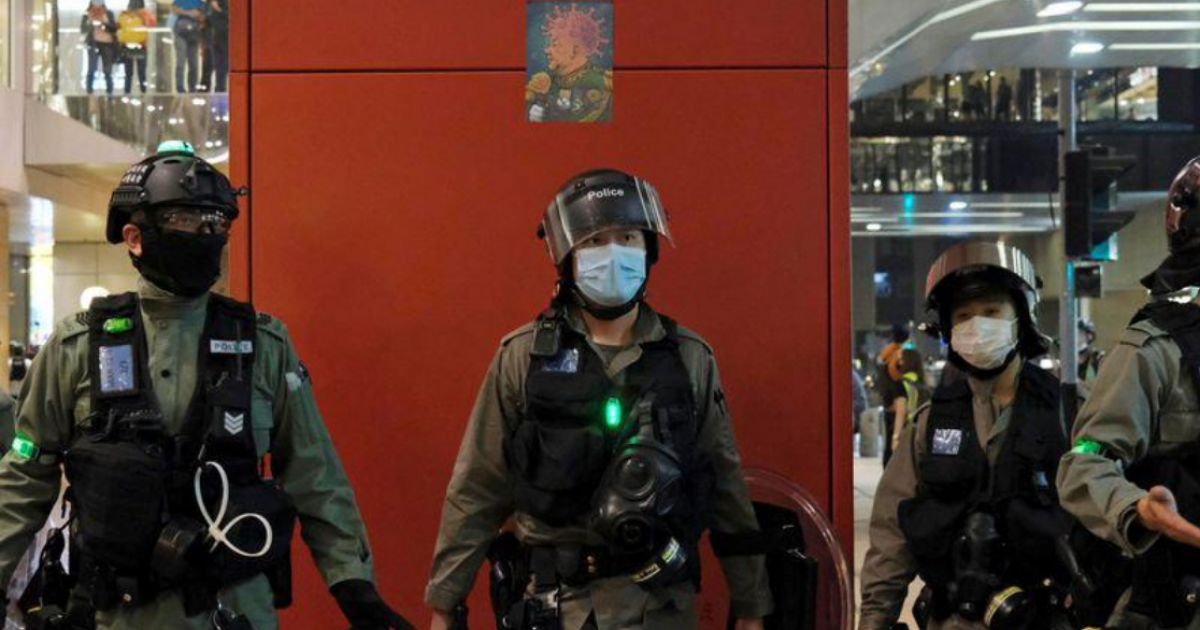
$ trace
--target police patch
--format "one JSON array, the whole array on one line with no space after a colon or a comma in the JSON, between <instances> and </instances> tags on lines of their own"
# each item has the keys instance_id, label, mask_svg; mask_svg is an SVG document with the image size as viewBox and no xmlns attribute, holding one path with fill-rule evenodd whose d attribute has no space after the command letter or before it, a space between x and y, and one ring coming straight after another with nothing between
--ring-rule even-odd
<instances>
[{"instance_id":1,"label":"police patch","mask_svg":"<svg viewBox=\"0 0 1200 630\"><path fill-rule=\"evenodd\" d=\"M243 341L239 342L232 340L224 340L212 339L210 342L210 352L213 354L251 354L253 351L253 341Z\"/></svg>"},{"instance_id":2,"label":"police patch","mask_svg":"<svg viewBox=\"0 0 1200 630\"><path fill-rule=\"evenodd\" d=\"M574 374L578 372L580 355L578 349L574 348L565 348L552 358L546 361L541 370L547 372Z\"/></svg>"},{"instance_id":3,"label":"police patch","mask_svg":"<svg viewBox=\"0 0 1200 630\"><path fill-rule=\"evenodd\" d=\"M932 449L932 453L936 455L958 455L961 448L963 437L963 431L958 429L936 429L933 438Z\"/></svg>"}]
</instances>

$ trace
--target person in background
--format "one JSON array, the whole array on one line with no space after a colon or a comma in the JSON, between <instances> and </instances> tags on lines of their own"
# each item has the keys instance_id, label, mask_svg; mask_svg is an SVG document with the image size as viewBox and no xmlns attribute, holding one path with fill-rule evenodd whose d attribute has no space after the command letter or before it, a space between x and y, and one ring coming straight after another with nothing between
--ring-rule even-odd
<instances>
[{"instance_id":1,"label":"person in background","mask_svg":"<svg viewBox=\"0 0 1200 630\"><path fill-rule=\"evenodd\" d=\"M116 55L116 37L117 25L112 11L107 9L104 0L91 0L81 19L80 32L84 36L87 49L87 67L86 90L88 94L94 93L94 82L96 71L102 67L106 85L106 94L113 94L113 66Z\"/></svg>"},{"instance_id":2,"label":"person in background","mask_svg":"<svg viewBox=\"0 0 1200 630\"><path fill-rule=\"evenodd\" d=\"M126 95L131 94L134 75L138 76L138 82L142 95L146 92L147 45L149 37L148 29L157 25L157 19L153 12L145 8L145 0L129 0L127 7L118 18L119 29L117 33L125 66L125 76L124 91Z\"/></svg>"},{"instance_id":3,"label":"person in background","mask_svg":"<svg viewBox=\"0 0 1200 630\"><path fill-rule=\"evenodd\" d=\"M852 407L853 419L853 429L855 434L859 433L859 427L860 419L863 413L867 409L868 403L866 391L862 377L859 374L857 369L852 368L852 389L853 403Z\"/></svg>"},{"instance_id":4,"label":"person in background","mask_svg":"<svg viewBox=\"0 0 1200 630\"><path fill-rule=\"evenodd\" d=\"M1080 319L1078 323L1079 336L1078 363L1078 373L1079 383L1084 384L1090 387L1098 374L1106 353L1095 347L1097 335L1094 323L1086 319Z\"/></svg>"},{"instance_id":5,"label":"person in background","mask_svg":"<svg viewBox=\"0 0 1200 630\"><path fill-rule=\"evenodd\" d=\"M884 410L884 434L889 437L884 442L883 464L886 467L892 456L892 442L890 438L894 431L895 419L894 410L896 398L904 396L904 389L900 382L903 375L899 363L904 346L909 342L910 335L907 327L897 324L892 326L892 341L878 353L876 360L879 373L878 382L878 390L882 399Z\"/></svg>"},{"instance_id":6,"label":"person in background","mask_svg":"<svg viewBox=\"0 0 1200 630\"><path fill-rule=\"evenodd\" d=\"M899 383L904 395L896 397L893 403L893 413L894 421L890 436L890 447L893 452L898 448L901 436L912 424L921 406L929 400L925 382L922 358L919 352L913 349L904 349L901 354L899 364L902 375Z\"/></svg>"},{"instance_id":7,"label":"person in background","mask_svg":"<svg viewBox=\"0 0 1200 630\"><path fill-rule=\"evenodd\" d=\"M997 96L995 113L994 118L998 121L1002 119L1005 121L1011 120L1011 114L1013 95L1012 87L1008 83L1006 78L1001 77L999 86L997 90Z\"/></svg>"},{"instance_id":8,"label":"person in background","mask_svg":"<svg viewBox=\"0 0 1200 630\"><path fill-rule=\"evenodd\" d=\"M201 41L201 32L206 19L205 4L203 0L174 0L171 6L172 24L176 50L175 71L175 91L180 92L195 92L197 88L199 69L198 51Z\"/></svg>"},{"instance_id":9,"label":"person in background","mask_svg":"<svg viewBox=\"0 0 1200 630\"><path fill-rule=\"evenodd\" d=\"M227 80L229 68L229 13L228 0L206 0L207 17L203 33L203 49L200 91L222 93L227 91Z\"/></svg>"}]
</instances>

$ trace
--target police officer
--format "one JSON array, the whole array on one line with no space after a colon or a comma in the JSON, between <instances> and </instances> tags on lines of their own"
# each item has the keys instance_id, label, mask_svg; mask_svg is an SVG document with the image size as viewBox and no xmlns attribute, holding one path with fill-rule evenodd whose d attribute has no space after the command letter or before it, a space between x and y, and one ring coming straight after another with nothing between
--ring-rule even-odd
<instances>
[{"instance_id":1,"label":"police officer","mask_svg":"<svg viewBox=\"0 0 1200 630\"><path fill-rule=\"evenodd\" d=\"M509 580L506 597L493 598L494 613L511 628L694 628L698 622L694 600L699 571L697 544L704 527L729 533L757 530L712 349L695 333L651 309L645 301L648 277L669 234L666 215L653 186L643 180L616 170L595 170L571 178L548 207L539 231L560 274L555 299L536 320L505 337L486 376L467 427L446 496L426 601L434 611L434 628L445 628L471 589L476 572L492 546L493 576L512 572L492 543L503 523L513 515L517 544L512 565L523 579ZM762 557L723 558L739 629L761 628L761 618L773 609Z\"/></svg>"},{"instance_id":2,"label":"police officer","mask_svg":"<svg viewBox=\"0 0 1200 630\"><path fill-rule=\"evenodd\" d=\"M914 613L922 627L1013 629L1064 621L1057 606L1073 586L1072 575L1057 555L1075 558L1058 540L1069 535L1069 522L1057 504L1053 482L1059 459L1067 449L1067 432L1061 417L1059 389L1056 379L1030 361L1047 351L1046 341L1037 328L1038 283L1032 264L1020 250L1002 243L971 242L951 247L931 266L926 285L927 308L936 314L943 341L949 344L949 360L968 377L938 387L901 442L878 487L870 527L870 545L862 572L862 601L859 626L862 630L886 630L899 619L911 580L920 575L926 585Z\"/></svg>"},{"instance_id":3,"label":"police officer","mask_svg":"<svg viewBox=\"0 0 1200 630\"><path fill-rule=\"evenodd\" d=\"M1117 347L1108 355L1074 427L1072 451L1064 457L1057 483L1064 506L1092 531L1135 555L1134 586L1120 626L1132 628L1200 628L1196 602L1200 591L1200 437L1200 404L1196 381L1200 368L1200 306L1172 300L1200 285L1200 158L1188 162L1169 188L1166 216L1169 255L1157 270L1142 280L1151 293L1151 302L1136 315Z\"/></svg>"},{"instance_id":4,"label":"police officer","mask_svg":"<svg viewBox=\"0 0 1200 630\"><path fill-rule=\"evenodd\" d=\"M23 386L14 447L0 465L0 583L5 584L58 497L63 468L70 483L72 568L69 603L42 601L30 614L59 614L47 627L130 629L163 628L263 630L277 627L274 606L290 603L289 547L295 519L324 579L354 629L405 627L405 622L385 605L374 587L371 552L353 494L318 411L309 377L281 321L209 290L218 278L231 223L238 217L237 190L187 144L173 140L128 170L111 198L106 235L110 243L124 243L141 276L137 292L96 299L88 311L62 321L35 360Z\"/></svg>"}]
</instances>

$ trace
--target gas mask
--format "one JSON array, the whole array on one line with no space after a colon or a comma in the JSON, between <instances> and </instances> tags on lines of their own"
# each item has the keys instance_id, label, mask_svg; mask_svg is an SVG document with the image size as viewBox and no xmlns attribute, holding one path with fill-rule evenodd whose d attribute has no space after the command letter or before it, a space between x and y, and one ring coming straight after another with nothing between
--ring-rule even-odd
<instances>
[{"instance_id":1,"label":"gas mask","mask_svg":"<svg viewBox=\"0 0 1200 630\"><path fill-rule=\"evenodd\" d=\"M656 422L665 420L666 409L655 409L652 393L638 403L632 414L636 421L635 434L620 446L593 498L591 528L607 541L612 559L618 566L627 567L634 582L649 590L655 590L678 582L688 563L687 551L671 533L666 520L684 499L684 478L680 458L672 449L658 440L655 430Z\"/></svg>"},{"instance_id":2,"label":"gas mask","mask_svg":"<svg viewBox=\"0 0 1200 630\"><path fill-rule=\"evenodd\" d=\"M958 614L965 619L982 623L990 630L1024 630L1031 623L1035 610L1035 604L1029 593L1016 586L1006 586L1000 581L1006 560L1007 546L997 530L994 516L985 512L977 512L968 516L963 533L954 543L953 550L955 580L950 587L950 595Z\"/></svg>"}]
</instances>

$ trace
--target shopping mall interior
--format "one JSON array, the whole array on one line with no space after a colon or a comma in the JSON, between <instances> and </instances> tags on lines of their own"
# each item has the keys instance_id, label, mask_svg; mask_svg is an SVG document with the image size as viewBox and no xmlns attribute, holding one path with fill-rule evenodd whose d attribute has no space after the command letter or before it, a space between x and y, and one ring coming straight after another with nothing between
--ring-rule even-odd
<instances>
[{"instance_id":1,"label":"shopping mall interior","mask_svg":"<svg viewBox=\"0 0 1200 630\"><path fill-rule=\"evenodd\" d=\"M185 32L169 0L0 0L0 237L9 264L0 266L0 342L11 350L0 377L16 396L33 360L57 326L101 296L136 290L139 276L124 248L104 238L111 193L127 169L166 141L182 140L248 192L215 290L246 300L287 323L371 532L380 590L399 612L423 626L430 615L423 600L446 487L480 381L501 338L544 309L555 279L534 231L554 192L572 173L611 165L653 181L670 215L673 247L664 248L649 300L702 333L716 351L745 466L769 481L776 475L816 507L804 529L821 574L815 628L851 629L872 506L889 437L883 419L893 398L878 356L895 339L917 354L924 382L936 386L947 364L947 345L927 331L926 274L941 252L966 241L1003 242L1027 253L1040 279L1037 324L1056 344L1039 362L1052 372L1076 364L1081 392L1096 377L1092 358L1114 348L1148 295L1141 281L1166 257L1163 211L1172 177L1200 151L1200 3L1030 0L745 0L731 3L613 2L606 111L599 121L542 122L543 107L530 105L527 3L475 0L453 3L209 1L198 33ZM1096 230L1087 255L1068 255L1064 153L1088 146L1122 164L1106 209L1115 220ZM295 604L282 616L284 628L330 627L342 621L306 551L295 553ZM723 626L729 603L716 563L709 562L699 619L705 629ZM475 626L491 626L483 573L470 602Z\"/></svg>"}]
</instances>

